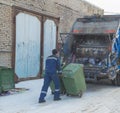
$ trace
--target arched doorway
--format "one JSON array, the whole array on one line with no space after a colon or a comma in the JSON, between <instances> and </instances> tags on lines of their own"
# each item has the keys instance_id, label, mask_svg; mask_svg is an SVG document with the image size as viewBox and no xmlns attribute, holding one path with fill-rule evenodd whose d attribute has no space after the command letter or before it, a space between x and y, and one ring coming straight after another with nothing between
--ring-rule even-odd
<instances>
[{"instance_id":1,"label":"arched doorway","mask_svg":"<svg viewBox=\"0 0 120 113\"><path fill-rule=\"evenodd\" d=\"M41 31L41 24L40 20L36 17L25 13L18 13L20 14L16 15L16 36L15 53L15 72L18 77L18 78L22 78L35 77L40 73L40 47Z\"/></svg>"}]
</instances>

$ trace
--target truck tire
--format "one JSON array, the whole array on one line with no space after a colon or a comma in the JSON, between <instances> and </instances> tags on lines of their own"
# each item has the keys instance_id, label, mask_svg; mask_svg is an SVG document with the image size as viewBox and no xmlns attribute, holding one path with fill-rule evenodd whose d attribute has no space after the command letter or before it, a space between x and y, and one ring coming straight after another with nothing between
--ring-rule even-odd
<instances>
[{"instance_id":1,"label":"truck tire","mask_svg":"<svg viewBox=\"0 0 120 113\"><path fill-rule=\"evenodd\" d=\"M113 80L112 79L112 84L116 86L120 86L120 70L117 74L116 78Z\"/></svg>"}]
</instances>

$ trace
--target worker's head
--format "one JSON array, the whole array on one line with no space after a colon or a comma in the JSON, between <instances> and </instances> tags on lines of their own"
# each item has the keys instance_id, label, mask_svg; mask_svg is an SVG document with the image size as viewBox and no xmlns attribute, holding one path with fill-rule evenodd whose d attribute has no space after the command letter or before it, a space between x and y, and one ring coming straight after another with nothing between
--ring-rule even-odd
<instances>
[{"instance_id":1,"label":"worker's head","mask_svg":"<svg viewBox=\"0 0 120 113\"><path fill-rule=\"evenodd\" d=\"M53 55L56 55L58 53L57 49L53 49L52 52Z\"/></svg>"}]
</instances>

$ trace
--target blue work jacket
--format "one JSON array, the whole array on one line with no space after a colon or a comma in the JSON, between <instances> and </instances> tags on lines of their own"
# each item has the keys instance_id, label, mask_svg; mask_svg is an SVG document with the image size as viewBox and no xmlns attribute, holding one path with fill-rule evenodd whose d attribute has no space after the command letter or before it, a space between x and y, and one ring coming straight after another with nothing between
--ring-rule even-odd
<instances>
[{"instance_id":1,"label":"blue work jacket","mask_svg":"<svg viewBox=\"0 0 120 113\"><path fill-rule=\"evenodd\" d=\"M45 67L45 72L47 73L56 74L58 72L56 71L61 71L60 59L56 56L54 55L50 55L52 56L47 57Z\"/></svg>"}]
</instances>

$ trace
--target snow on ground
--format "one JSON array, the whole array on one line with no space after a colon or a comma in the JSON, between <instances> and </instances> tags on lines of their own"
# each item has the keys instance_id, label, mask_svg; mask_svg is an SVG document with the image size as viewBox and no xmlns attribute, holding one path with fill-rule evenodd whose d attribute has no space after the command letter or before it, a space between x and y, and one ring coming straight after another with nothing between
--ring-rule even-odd
<instances>
[{"instance_id":1,"label":"snow on ground","mask_svg":"<svg viewBox=\"0 0 120 113\"><path fill-rule=\"evenodd\" d=\"M63 95L61 95L62 100L60 101L53 101L53 96L51 93L50 88L49 90L46 99L46 103L39 104L38 101L39 96L43 81L43 79L39 79L37 80L33 80L21 82L20 81L17 85L16 83L16 88L26 88L30 89L24 92L12 95L4 96L0 96L0 113L120 113L120 88L111 85L99 84L87 84L87 91L83 94L82 98L69 96Z\"/></svg>"}]
</instances>

